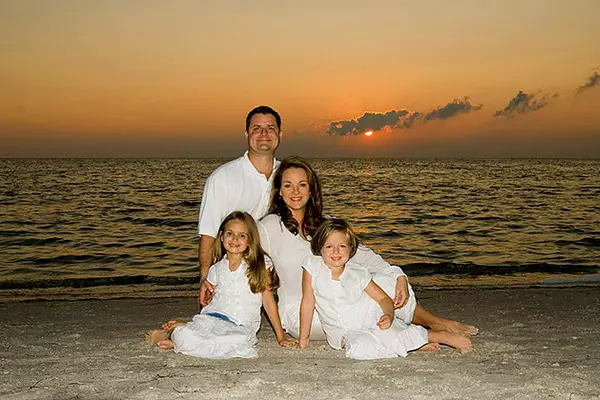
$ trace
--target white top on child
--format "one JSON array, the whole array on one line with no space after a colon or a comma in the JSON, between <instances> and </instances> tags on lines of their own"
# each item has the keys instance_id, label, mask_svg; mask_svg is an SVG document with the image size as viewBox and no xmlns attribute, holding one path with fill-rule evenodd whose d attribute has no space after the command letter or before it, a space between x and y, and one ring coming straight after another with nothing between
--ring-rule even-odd
<instances>
[{"instance_id":1,"label":"white top on child","mask_svg":"<svg viewBox=\"0 0 600 400\"><path fill-rule=\"evenodd\" d=\"M257 356L257 352L254 346L257 341L256 334L260 327L261 317L262 293L251 293L246 274L248 265L244 260L234 272L230 271L228 258L224 258L209 268L207 279L210 283L216 286L215 294L210 304L185 325L176 327L171 336L175 352L205 358L228 358L237 357L248 358ZM219 313L222 317L213 315Z\"/></svg>"},{"instance_id":2,"label":"white top on child","mask_svg":"<svg viewBox=\"0 0 600 400\"><path fill-rule=\"evenodd\" d=\"M244 259L239 267L233 273L229 268L229 262L225 256L223 259L215 264L210 268L206 279L212 284L218 287L210 304L203 308L201 313L217 313L225 315L235 324L250 327L256 332L260 327L261 317L262 293L252 293L249 286L246 274L248 265Z\"/></svg>"},{"instance_id":3,"label":"white top on child","mask_svg":"<svg viewBox=\"0 0 600 400\"><path fill-rule=\"evenodd\" d=\"M330 346L338 349L342 349L342 340L345 331L362 328L365 324L366 315L371 307L366 300L368 296L364 291L371 279L371 275L366 268L348 261L338 281L332 278L331 270L326 266L320 256L309 256L303 264L303 268L312 276L312 284L316 300L315 307ZM374 326L382 313L380 311L378 316L374 320Z\"/></svg>"},{"instance_id":4,"label":"white top on child","mask_svg":"<svg viewBox=\"0 0 600 400\"><path fill-rule=\"evenodd\" d=\"M372 279L371 273L365 268L351 261L347 262L343 271L338 280L333 280L330 268L325 265L321 256L309 256L303 264L303 268L311 275L312 286L315 297L315 308L318 314L329 345L334 348L342 349L344 340L347 357L358 359L373 359L406 356L407 352L419 348L428 342L427 332L423 327L415 325L409 325L396 316L391 327L385 331L378 328L377 323L383 312L380 307L364 290ZM393 278L387 277L389 281L388 288L392 288L395 283Z\"/></svg>"}]
</instances>

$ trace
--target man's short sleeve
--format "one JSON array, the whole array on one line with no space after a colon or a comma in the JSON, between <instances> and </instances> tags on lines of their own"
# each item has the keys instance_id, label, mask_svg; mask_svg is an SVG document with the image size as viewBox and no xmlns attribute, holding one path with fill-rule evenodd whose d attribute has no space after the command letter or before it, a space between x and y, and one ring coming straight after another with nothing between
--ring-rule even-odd
<instances>
[{"instance_id":1,"label":"man's short sleeve","mask_svg":"<svg viewBox=\"0 0 600 400\"><path fill-rule=\"evenodd\" d=\"M227 186L225 182L213 173L209 177L206 182L204 187L199 216L198 229L199 236L206 235L216 238L221 221L226 217L224 210L227 198Z\"/></svg>"}]
</instances>

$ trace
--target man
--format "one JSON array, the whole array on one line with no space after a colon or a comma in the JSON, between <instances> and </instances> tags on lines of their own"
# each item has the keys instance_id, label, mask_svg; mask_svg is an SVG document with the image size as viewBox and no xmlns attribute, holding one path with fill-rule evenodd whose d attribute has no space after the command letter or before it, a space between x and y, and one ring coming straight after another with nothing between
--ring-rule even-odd
<instances>
[{"instance_id":1,"label":"man","mask_svg":"<svg viewBox=\"0 0 600 400\"><path fill-rule=\"evenodd\" d=\"M267 106L258 106L249 112L246 118L246 134L248 149L243 156L225 164L216 169L206 181L203 193L198 225L200 238L199 245L199 258L201 282L200 288L199 301L202 306L207 305L212 295L213 287L205 280L212 262L212 249L220 222L231 212L235 210L240 210L248 212L257 220L265 214L268 208L272 176L279 163L275 159L275 152L279 145L282 136L281 127L281 118L275 110Z\"/></svg>"}]
</instances>

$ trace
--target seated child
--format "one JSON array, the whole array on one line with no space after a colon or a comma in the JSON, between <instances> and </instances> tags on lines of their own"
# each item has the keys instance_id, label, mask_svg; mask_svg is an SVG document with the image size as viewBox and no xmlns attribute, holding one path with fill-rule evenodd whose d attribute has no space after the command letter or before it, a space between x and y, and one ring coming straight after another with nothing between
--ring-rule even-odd
<instances>
[{"instance_id":1,"label":"seated child","mask_svg":"<svg viewBox=\"0 0 600 400\"><path fill-rule=\"evenodd\" d=\"M347 261L356 253L358 241L349 224L344 220L332 218L325 220L315 233L311 242L312 254L303 264L302 288L303 294L300 311L300 327L299 344L300 348L306 348L309 343L309 335L315 307L323 327L329 345L336 349L345 348L347 357L358 359L374 359L406 356L408 351L420 349L439 349L440 342L463 351L471 348L470 339L459 334L429 329L410 323L417 303L411 288L409 292L411 297L406 305L395 312L393 302L387 293L393 293L395 282L385 277L378 277L375 283L365 267Z\"/></svg>"},{"instance_id":2,"label":"seated child","mask_svg":"<svg viewBox=\"0 0 600 400\"><path fill-rule=\"evenodd\" d=\"M164 324L161 329L149 331L146 335L146 340L165 349L172 349L176 352L199 357L208 358L256 357L257 353L254 347L257 341L256 334L260 327L262 304L274 329L279 344L284 347L297 347L297 341L287 339L282 328L273 292L278 287L278 280L273 268L267 269L265 262L265 253L260 245L257 227L253 218L246 212L234 211L224 219L219 228L213 251L213 264L209 269L207 280L214 288L214 296L209 305L205 307L189 322L170 321Z\"/></svg>"}]
</instances>

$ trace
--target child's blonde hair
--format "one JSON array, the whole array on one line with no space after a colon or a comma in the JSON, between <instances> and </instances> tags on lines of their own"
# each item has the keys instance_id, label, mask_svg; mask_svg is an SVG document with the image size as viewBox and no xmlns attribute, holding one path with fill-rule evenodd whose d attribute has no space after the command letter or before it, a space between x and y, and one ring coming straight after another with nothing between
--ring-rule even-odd
<instances>
[{"instance_id":1,"label":"child's blonde hair","mask_svg":"<svg viewBox=\"0 0 600 400\"><path fill-rule=\"evenodd\" d=\"M328 218L323 221L316 231L311 241L311 250L314 255L321 255L322 250L329 236L334 232L339 232L344 234L347 236L350 248L350 258L352 258L356 253L359 243L356 235L353 231L349 223L342 219L336 218Z\"/></svg>"},{"instance_id":2,"label":"child's blonde hair","mask_svg":"<svg viewBox=\"0 0 600 400\"><path fill-rule=\"evenodd\" d=\"M260 293L267 289L273 291L279 286L279 282L278 277L273 267L267 271L265 261L266 253L262 248L260 244L260 239L257 226L255 221L251 215L242 211L234 211L227 216L221 223L218 230L217 239L213 247L213 265L221 260L226 254L226 250L223 244L222 237L226 224L233 220L238 220L243 223L248 232L248 246L245 251L243 256L248 266L246 273L250 290L254 293ZM270 274L270 284L268 288L267 285L269 276L266 274Z\"/></svg>"}]
</instances>

